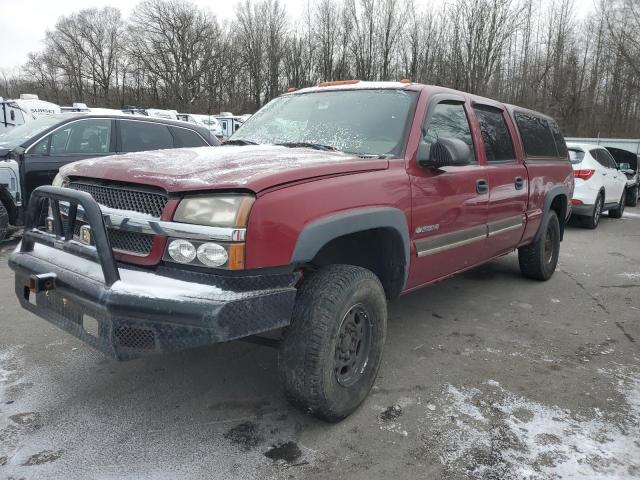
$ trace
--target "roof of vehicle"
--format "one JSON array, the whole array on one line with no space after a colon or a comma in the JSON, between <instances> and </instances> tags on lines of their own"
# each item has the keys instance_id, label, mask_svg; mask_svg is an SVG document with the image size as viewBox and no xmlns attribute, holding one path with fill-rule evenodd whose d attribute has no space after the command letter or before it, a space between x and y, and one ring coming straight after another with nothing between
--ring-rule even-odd
<instances>
[{"instance_id":1,"label":"roof of vehicle","mask_svg":"<svg viewBox=\"0 0 640 480\"><path fill-rule=\"evenodd\" d=\"M366 81L348 80L346 81L327 82L319 85L290 91L285 95L295 95L316 92L358 90L379 90L383 89L394 90L419 91L426 90L431 94L442 93L461 96L475 102L498 107L505 107L511 114L515 111L525 112L555 121L553 118L540 112L515 105L508 104L497 100L449 88L406 81Z\"/></svg>"}]
</instances>

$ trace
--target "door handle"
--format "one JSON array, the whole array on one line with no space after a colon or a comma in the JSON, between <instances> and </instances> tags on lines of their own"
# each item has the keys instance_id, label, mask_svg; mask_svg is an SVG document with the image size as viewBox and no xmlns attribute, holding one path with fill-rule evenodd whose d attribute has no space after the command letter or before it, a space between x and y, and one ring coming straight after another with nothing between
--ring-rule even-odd
<instances>
[{"instance_id":1,"label":"door handle","mask_svg":"<svg viewBox=\"0 0 640 480\"><path fill-rule=\"evenodd\" d=\"M603 177L604 176L607 176L607 173L606 172L602 172Z\"/></svg>"},{"instance_id":2,"label":"door handle","mask_svg":"<svg viewBox=\"0 0 640 480\"><path fill-rule=\"evenodd\" d=\"M488 192L489 190L489 186L488 182L484 179L480 179L476 181L476 190L478 194L483 194Z\"/></svg>"},{"instance_id":3,"label":"door handle","mask_svg":"<svg viewBox=\"0 0 640 480\"><path fill-rule=\"evenodd\" d=\"M523 177L516 177L515 180L515 186L516 190L521 190L523 187L524 189L524 181Z\"/></svg>"}]
</instances>

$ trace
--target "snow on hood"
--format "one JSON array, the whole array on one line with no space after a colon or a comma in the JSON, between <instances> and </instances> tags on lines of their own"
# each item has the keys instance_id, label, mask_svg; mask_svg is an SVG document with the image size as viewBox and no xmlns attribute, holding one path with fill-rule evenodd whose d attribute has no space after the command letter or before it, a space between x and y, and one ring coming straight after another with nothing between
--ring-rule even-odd
<instances>
[{"instance_id":1,"label":"snow on hood","mask_svg":"<svg viewBox=\"0 0 640 480\"><path fill-rule=\"evenodd\" d=\"M161 150L117 155L79 161L65 166L60 170L63 176L95 178L158 186L170 192L201 190L213 188L242 188L257 192L276 185L323 176L384 169L388 167L388 161L384 159L366 159L339 152L323 151L304 148L291 148L269 145L232 146Z\"/></svg>"}]
</instances>

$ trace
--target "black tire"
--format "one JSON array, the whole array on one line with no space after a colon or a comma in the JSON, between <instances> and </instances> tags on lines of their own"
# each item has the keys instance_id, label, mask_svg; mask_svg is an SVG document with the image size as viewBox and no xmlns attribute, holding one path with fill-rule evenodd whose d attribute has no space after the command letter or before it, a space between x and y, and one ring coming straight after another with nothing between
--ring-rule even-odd
<instances>
[{"instance_id":1,"label":"black tire","mask_svg":"<svg viewBox=\"0 0 640 480\"><path fill-rule=\"evenodd\" d=\"M629 206L633 207L637 206L638 200L638 196L639 190L638 186L634 186L634 187L628 190L627 192L626 205Z\"/></svg>"},{"instance_id":2,"label":"black tire","mask_svg":"<svg viewBox=\"0 0 640 480\"><path fill-rule=\"evenodd\" d=\"M604 195L601 191L597 197L594 206L594 210L591 216L587 217L581 217L582 227L589 229L594 229L598 226L600 218L601 218L604 201Z\"/></svg>"},{"instance_id":3,"label":"black tire","mask_svg":"<svg viewBox=\"0 0 640 480\"><path fill-rule=\"evenodd\" d=\"M528 278L544 281L550 279L556 268L558 260L560 248L560 225L556 212L552 210L546 215L541 227L542 231L540 238L531 244L518 249L518 256L521 273Z\"/></svg>"},{"instance_id":4,"label":"black tire","mask_svg":"<svg viewBox=\"0 0 640 480\"><path fill-rule=\"evenodd\" d=\"M330 265L306 277L297 295L290 327L285 331L278 357L278 364L281 381L288 400L303 411L330 422L340 421L357 409L367 396L377 376L386 336L387 304L383 288L378 278L370 270L348 265ZM354 365L344 366L353 360Z\"/></svg>"},{"instance_id":5,"label":"black tire","mask_svg":"<svg viewBox=\"0 0 640 480\"><path fill-rule=\"evenodd\" d=\"M627 192L626 187L623 191L622 195L617 207L614 209L609 209L608 214L610 218L618 219L622 217L624 212L626 202Z\"/></svg>"},{"instance_id":6,"label":"black tire","mask_svg":"<svg viewBox=\"0 0 640 480\"><path fill-rule=\"evenodd\" d=\"M0 241L4 239L8 233L9 225L9 215L7 210L2 202L0 202Z\"/></svg>"}]
</instances>

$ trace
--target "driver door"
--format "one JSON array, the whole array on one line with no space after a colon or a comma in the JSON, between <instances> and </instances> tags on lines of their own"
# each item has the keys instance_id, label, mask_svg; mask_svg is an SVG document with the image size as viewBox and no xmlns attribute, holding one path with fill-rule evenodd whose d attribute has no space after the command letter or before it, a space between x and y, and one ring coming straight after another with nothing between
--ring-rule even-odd
<instances>
[{"instance_id":1,"label":"driver door","mask_svg":"<svg viewBox=\"0 0 640 480\"><path fill-rule=\"evenodd\" d=\"M485 165L481 164L473 138L467 105L463 97L446 94L438 94L429 101L422 129L421 146L418 150L428 151L430 145L439 138L456 138L464 141L471 149L470 164L465 166L448 166L440 169L426 168L419 165L416 158L412 159L408 169L411 184L412 204L412 230L411 234L415 257L411 264L410 289L475 265L486 257L483 252L487 235L487 221L489 194L488 176Z\"/></svg>"}]
</instances>

